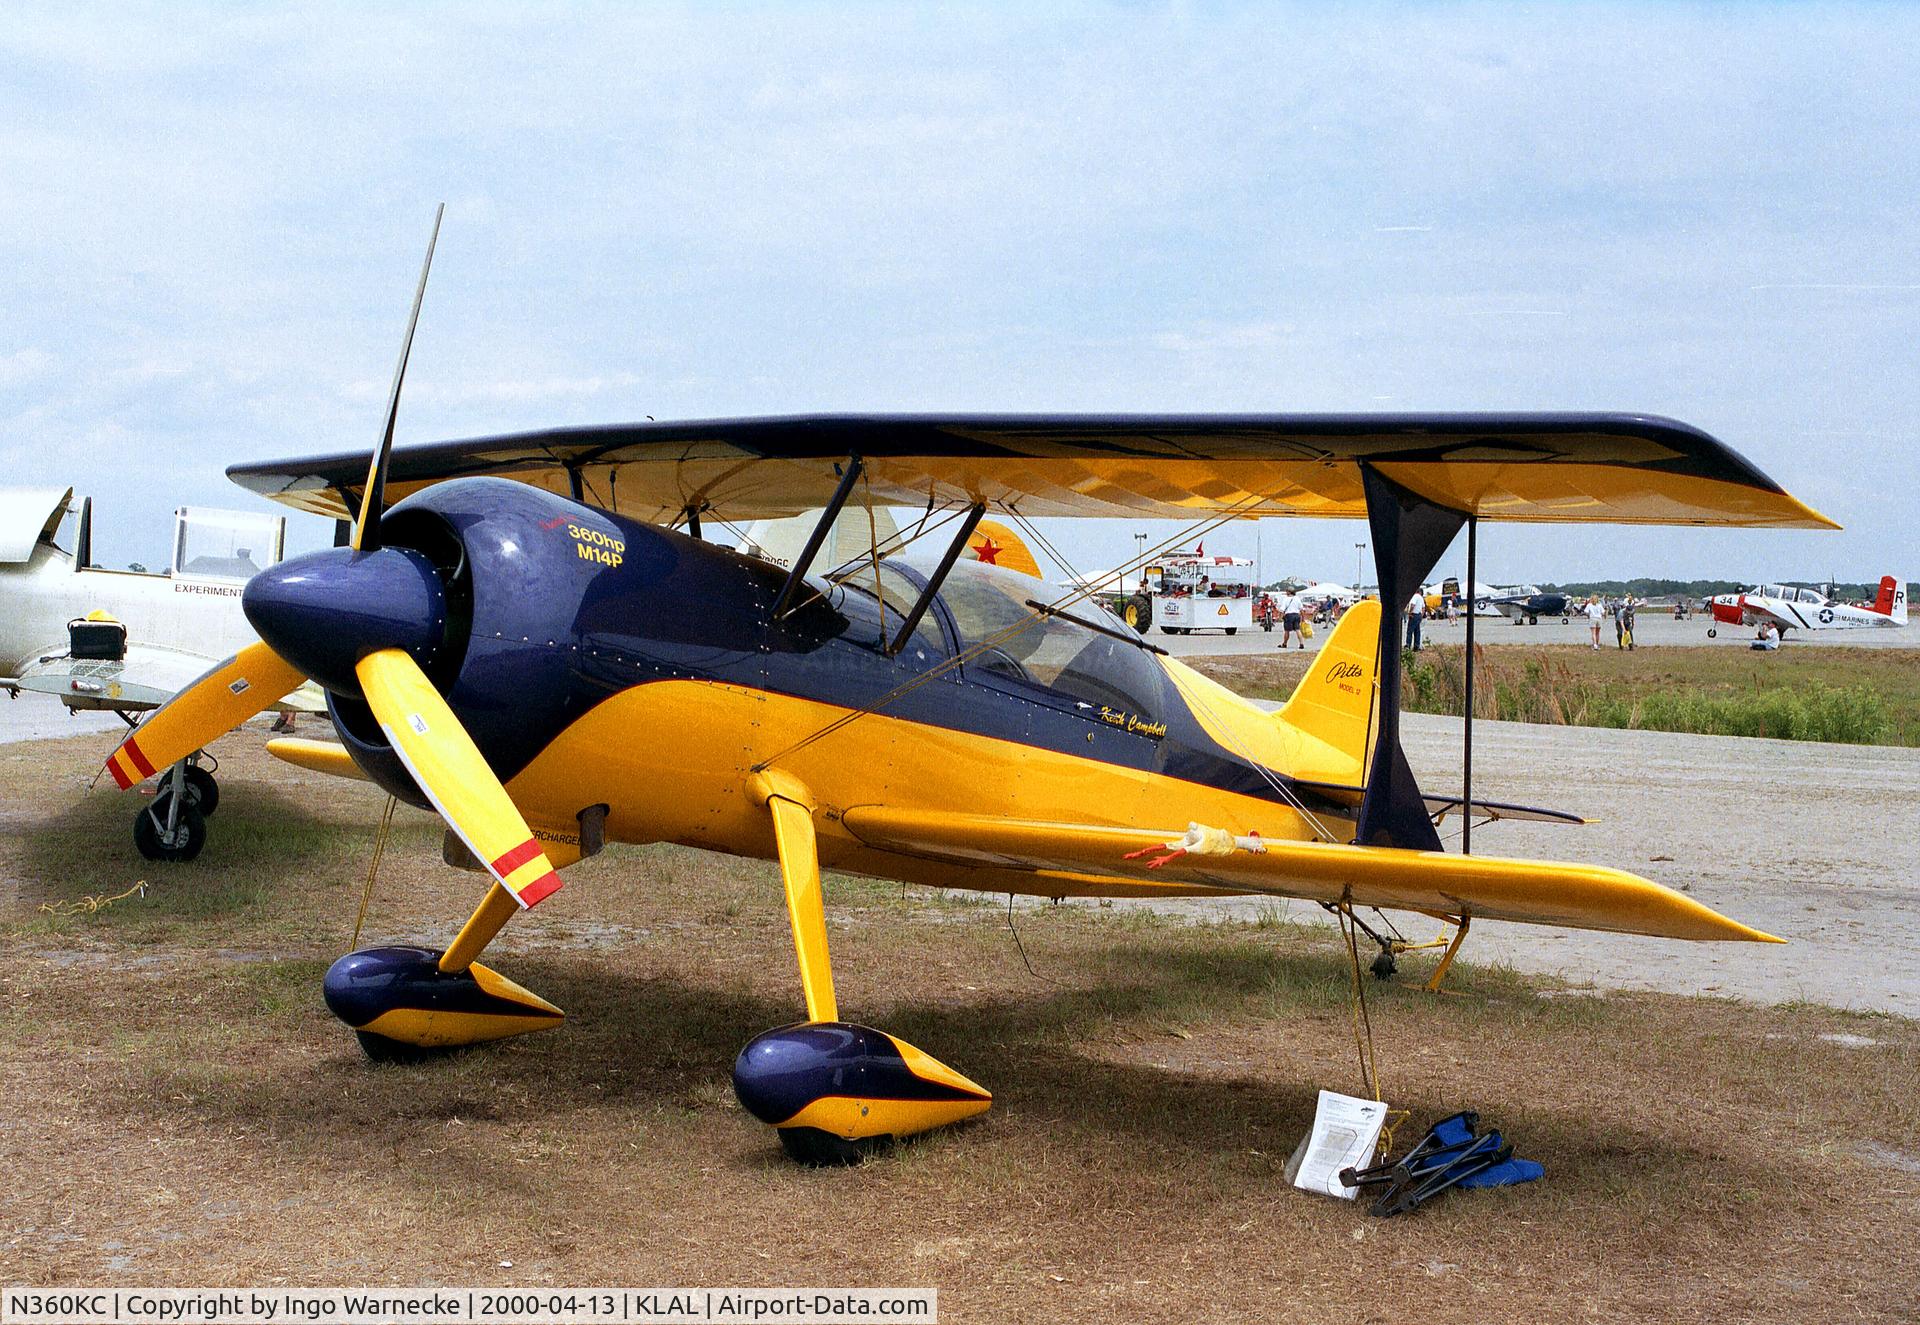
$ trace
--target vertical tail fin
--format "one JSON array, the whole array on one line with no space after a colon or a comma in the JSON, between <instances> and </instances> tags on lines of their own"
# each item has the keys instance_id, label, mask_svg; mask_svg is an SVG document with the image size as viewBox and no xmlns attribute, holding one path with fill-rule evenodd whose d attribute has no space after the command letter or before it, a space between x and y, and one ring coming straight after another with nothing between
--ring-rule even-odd
<instances>
[{"instance_id":1,"label":"vertical tail fin","mask_svg":"<svg viewBox=\"0 0 1920 1325\"><path fill-rule=\"evenodd\" d=\"M983 519L977 523L965 555L969 558L1015 570L1037 578L1044 578L1035 557L1023 539L1009 527L996 521Z\"/></svg>"},{"instance_id":2,"label":"vertical tail fin","mask_svg":"<svg viewBox=\"0 0 1920 1325\"><path fill-rule=\"evenodd\" d=\"M1897 625L1907 625L1907 598L1905 581L1890 575L1881 577L1877 598L1871 610L1878 614L1890 617Z\"/></svg>"},{"instance_id":3,"label":"vertical tail fin","mask_svg":"<svg viewBox=\"0 0 1920 1325\"><path fill-rule=\"evenodd\" d=\"M1376 692L1378 683L1377 654L1381 605L1377 600L1363 600L1348 609L1285 705L1274 717L1306 739L1301 744L1313 757L1291 770L1301 778L1353 786L1364 783L1369 751L1377 729Z\"/></svg>"}]
</instances>

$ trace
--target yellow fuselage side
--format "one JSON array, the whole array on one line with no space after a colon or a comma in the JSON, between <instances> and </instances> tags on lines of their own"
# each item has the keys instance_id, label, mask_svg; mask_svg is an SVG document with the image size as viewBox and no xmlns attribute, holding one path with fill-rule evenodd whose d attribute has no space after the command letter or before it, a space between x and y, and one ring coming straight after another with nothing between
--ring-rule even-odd
<instances>
[{"instance_id":1,"label":"yellow fuselage side","mask_svg":"<svg viewBox=\"0 0 1920 1325\"><path fill-rule=\"evenodd\" d=\"M779 758L777 767L804 783L814 800L821 862L829 868L923 884L1050 896L1212 894L1227 890L1073 874L965 867L864 847L840 826L841 813L850 806L871 805L1086 824L1167 827L1177 833L1192 821L1278 839L1315 836L1300 813L1285 805L1157 774L874 713ZM607 839L636 843L664 841L744 856L775 859L775 840L768 812L747 790L755 767L848 713L841 707L728 684L677 679L634 687L602 703L568 728L508 785L534 831L546 838L570 833L581 808L605 803ZM1236 696L1238 709L1217 702L1211 725L1271 721Z\"/></svg>"}]
</instances>

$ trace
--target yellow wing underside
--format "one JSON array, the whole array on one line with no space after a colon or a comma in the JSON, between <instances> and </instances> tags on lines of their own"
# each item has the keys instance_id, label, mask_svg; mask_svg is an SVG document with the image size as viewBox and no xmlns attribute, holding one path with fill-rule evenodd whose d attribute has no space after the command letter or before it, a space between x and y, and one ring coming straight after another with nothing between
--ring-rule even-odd
<instances>
[{"instance_id":1,"label":"yellow wing underside","mask_svg":"<svg viewBox=\"0 0 1920 1325\"><path fill-rule=\"evenodd\" d=\"M842 822L849 833L870 847L974 866L1108 877L1120 883L1186 883L1234 891L1333 902L1347 897L1356 905L1693 940L1781 942L1665 886L1623 871L1589 864L1529 861L1316 842L1271 841L1261 853L1242 851L1220 856L1187 855L1156 868L1125 856L1179 839L1181 832L1022 821L866 806L846 809Z\"/></svg>"},{"instance_id":2,"label":"yellow wing underside","mask_svg":"<svg viewBox=\"0 0 1920 1325\"><path fill-rule=\"evenodd\" d=\"M1149 465L1087 457L1053 460L1025 459L1014 465L968 458L898 458L868 460L868 488L861 501L902 507L982 501L1032 517L1191 518L1228 514L1243 518L1303 517L1365 519L1367 510L1355 470L1301 461L1157 461ZM1482 518L1526 522L1836 528L1837 524L1789 495L1714 479L1601 465L1453 461L1445 465L1381 463L1382 475L1444 506L1474 512ZM676 519L687 506L699 504L733 518L780 518L818 509L830 500L837 482L831 463L769 459L748 463L691 460L582 466L583 494L592 505L658 524ZM269 493L284 504L339 520L350 514L337 488L317 487ZM538 460L492 468L489 473L565 495L570 491L567 474ZM385 496L394 502L456 474L426 479L389 478Z\"/></svg>"},{"instance_id":3,"label":"yellow wing underside","mask_svg":"<svg viewBox=\"0 0 1920 1325\"><path fill-rule=\"evenodd\" d=\"M1432 415L1413 416L1147 415L1115 416L815 416L570 427L395 450L384 496L391 502L451 478L488 475L580 497L594 506L653 523L674 520L690 509L733 520L789 517L820 508L833 497L850 454L863 464L856 503L912 507L982 503L1029 517L1205 518L1211 516L1366 517L1362 466L1437 505L1490 520L1781 527L1834 527L1716 439L1672 420L1636 415ZM228 474L255 492L315 513L344 519L359 503L367 462L355 453L235 465Z\"/></svg>"}]
</instances>

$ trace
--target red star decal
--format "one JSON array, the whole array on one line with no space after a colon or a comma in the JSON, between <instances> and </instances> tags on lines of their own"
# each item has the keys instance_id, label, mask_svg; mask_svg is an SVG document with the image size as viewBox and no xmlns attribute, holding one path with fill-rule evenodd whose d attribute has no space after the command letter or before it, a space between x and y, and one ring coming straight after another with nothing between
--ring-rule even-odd
<instances>
[{"instance_id":1,"label":"red star decal","mask_svg":"<svg viewBox=\"0 0 1920 1325\"><path fill-rule=\"evenodd\" d=\"M984 537L982 543L973 547L972 550L980 562L991 565L997 565L997 558L1003 548L990 537Z\"/></svg>"}]
</instances>

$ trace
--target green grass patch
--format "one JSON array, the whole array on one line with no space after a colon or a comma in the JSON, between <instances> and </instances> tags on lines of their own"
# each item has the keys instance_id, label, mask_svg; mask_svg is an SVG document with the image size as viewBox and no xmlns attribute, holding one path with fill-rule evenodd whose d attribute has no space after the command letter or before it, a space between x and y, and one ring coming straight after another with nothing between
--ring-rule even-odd
<instances>
[{"instance_id":1,"label":"green grass patch","mask_svg":"<svg viewBox=\"0 0 1920 1325\"><path fill-rule=\"evenodd\" d=\"M1834 649L1767 658L1757 665L1740 658L1729 662L1725 650L1662 650L1658 661L1635 663L1643 654L1560 648L1519 650L1506 647L1478 650L1474 715L1499 720L1860 744L1920 745L1920 664L1908 657L1828 658ZM1442 646L1405 657L1403 698L1408 710L1457 716L1465 714L1465 648Z\"/></svg>"},{"instance_id":2,"label":"green grass patch","mask_svg":"<svg viewBox=\"0 0 1920 1325\"><path fill-rule=\"evenodd\" d=\"M1596 650L1576 645L1481 645L1476 666L1474 708L1477 717L1525 722L1914 747L1920 746L1920 652L1901 649L1802 647L1766 654L1718 646ZM1403 658L1403 705L1407 711L1459 716L1464 714L1464 647L1438 644ZM1290 696L1311 654L1282 657L1238 656L1194 659L1197 669L1237 691L1256 698L1283 700Z\"/></svg>"}]
</instances>

